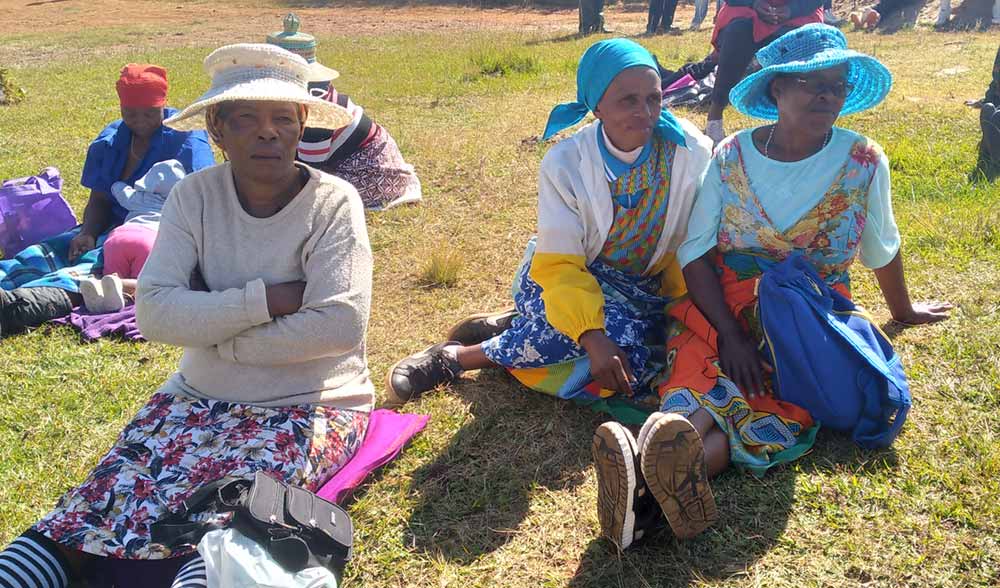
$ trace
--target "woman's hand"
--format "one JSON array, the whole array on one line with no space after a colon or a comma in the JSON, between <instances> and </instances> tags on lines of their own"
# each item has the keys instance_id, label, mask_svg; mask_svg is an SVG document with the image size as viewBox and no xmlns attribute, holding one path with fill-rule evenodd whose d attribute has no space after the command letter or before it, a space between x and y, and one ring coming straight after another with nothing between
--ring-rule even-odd
<instances>
[{"instance_id":1,"label":"woman's hand","mask_svg":"<svg viewBox=\"0 0 1000 588\"><path fill-rule=\"evenodd\" d=\"M607 336L603 330L591 330L584 333L579 340L580 345L587 351L591 364L591 373L597 383L603 388L630 396L634 393L633 388L637 383L625 352Z\"/></svg>"},{"instance_id":2,"label":"woman's hand","mask_svg":"<svg viewBox=\"0 0 1000 588\"><path fill-rule=\"evenodd\" d=\"M898 317L894 316L893 320L899 323L906 325L914 326L942 321L950 318L950 311L954 308L953 304L943 301L931 301L913 303L908 313Z\"/></svg>"},{"instance_id":3,"label":"woman's hand","mask_svg":"<svg viewBox=\"0 0 1000 588\"><path fill-rule=\"evenodd\" d=\"M306 285L305 281L295 281L266 286L266 293L268 312L272 318L292 314L299 311L302 305L304 292Z\"/></svg>"},{"instance_id":4,"label":"woman's hand","mask_svg":"<svg viewBox=\"0 0 1000 588\"><path fill-rule=\"evenodd\" d=\"M905 282L901 249L887 265L873 270L890 311L893 320L899 323L912 326L937 322L949 318L949 312L953 307L952 303L937 301L921 303L912 303Z\"/></svg>"},{"instance_id":5,"label":"woman's hand","mask_svg":"<svg viewBox=\"0 0 1000 588\"><path fill-rule=\"evenodd\" d=\"M735 382L741 391L747 394L750 398L754 398L765 393L764 381L765 373L771 371L758 352L757 348L746 334L741 329L727 334L719 333L717 340L720 364L721 369L725 375Z\"/></svg>"},{"instance_id":6,"label":"woman's hand","mask_svg":"<svg viewBox=\"0 0 1000 588\"><path fill-rule=\"evenodd\" d=\"M96 237L82 231L70 241L68 253L68 258L71 263L75 262L79 257L92 250L96 247Z\"/></svg>"}]
</instances>

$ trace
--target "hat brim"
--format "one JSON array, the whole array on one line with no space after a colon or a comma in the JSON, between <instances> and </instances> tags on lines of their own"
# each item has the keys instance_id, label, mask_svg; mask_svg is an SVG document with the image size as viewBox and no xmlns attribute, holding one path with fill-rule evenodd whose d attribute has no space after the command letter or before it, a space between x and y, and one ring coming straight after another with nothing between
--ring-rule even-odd
<instances>
[{"instance_id":1,"label":"hat brim","mask_svg":"<svg viewBox=\"0 0 1000 588\"><path fill-rule=\"evenodd\" d=\"M875 58L851 50L837 49L820 52L808 61L791 62L764 68L748 76L735 86L730 93L730 102L736 110L748 116L768 120L778 120L778 110L769 93L769 85L775 77L782 74L811 72L847 64L849 69L845 80L854 87L846 97L840 115L849 115L875 107L885 99L892 86L892 76L888 69Z\"/></svg>"},{"instance_id":2,"label":"hat brim","mask_svg":"<svg viewBox=\"0 0 1000 588\"><path fill-rule=\"evenodd\" d=\"M205 130L206 123L204 113L208 107L225 102L236 101L274 101L295 103L305 105L308 109L306 125L312 128L320 128L334 130L348 125L353 119L349 112L338 104L310 96L304 88L293 83L267 78L261 78L221 88L211 89L190 105L164 121L164 125L179 131Z\"/></svg>"},{"instance_id":3,"label":"hat brim","mask_svg":"<svg viewBox=\"0 0 1000 588\"><path fill-rule=\"evenodd\" d=\"M320 64L317 60L309 63L309 82L316 82L331 81L338 78L340 75L338 71Z\"/></svg>"}]
</instances>

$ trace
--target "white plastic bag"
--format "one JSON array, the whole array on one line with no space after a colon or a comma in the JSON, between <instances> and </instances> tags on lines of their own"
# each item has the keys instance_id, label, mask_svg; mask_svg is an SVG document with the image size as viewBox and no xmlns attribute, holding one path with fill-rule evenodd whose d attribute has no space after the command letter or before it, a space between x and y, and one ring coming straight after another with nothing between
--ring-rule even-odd
<instances>
[{"instance_id":1,"label":"white plastic bag","mask_svg":"<svg viewBox=\"0 0 1000 588\"><path fill-rule=\"evenodd\" d=\"M206 562L207 588L337 588L337 581L333 573L325 568L319 567L306 568L295 574L286 571L258 544L231 528L207 532L198 545L197 549Z\"/></svg>"}]
</instances>

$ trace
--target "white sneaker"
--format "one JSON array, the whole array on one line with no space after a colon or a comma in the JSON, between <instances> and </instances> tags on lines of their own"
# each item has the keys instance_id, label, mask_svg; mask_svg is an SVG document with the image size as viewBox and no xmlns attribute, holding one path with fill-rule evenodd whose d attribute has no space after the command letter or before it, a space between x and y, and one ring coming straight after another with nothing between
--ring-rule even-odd
<instances>
[{"instance_id":1,"label":"white sneaker","mask_svg":"<svg viewBox=\"0 0 1000 588\"><path fill-rule=\"evenodd\" d=\"M121 280L115 275L108 275L99 280L95 278L85 278L80 281L80 292L84 301L84 305L90 313L101 314L116 312L122 309L125 305L124 294Z\"/></svg>"},{"instance_id":2,"label":"white sneaker","mask_svg":"<svg viewBox=\"0 0 1000 588\"><path fill-rule=\"evenodd\" d=\"M836 16L831 9L824 9L824 23L833 26L837 26L843 22L843 19Z\"/></svg>"},{"instance_id":3,"label":"white sneaker","mask_svg":"<svg viewBox=\"0 0 1000 588\"><path fill-rule=\"evenodd\" d=\"M80 280L79 285L80 293L83 297L84 305L91 313L99 313L99 309L103 304L103 288L100 280L93 278L85 278Z\"/></svg>"},{"instance_id":4,"label":"white sneaker","mask_svg":"<svg viewBox=\"0 0 1000 588\"><path fill-rule=\"evenodd\" d=\"M121 279L115 274L106 275L102 278L101 283L103 288L105 312L116 312L121 310L125 305L125 298Z\"/></svg>"},{"instance_id":5,"label":"white sneaker","mask_svg":"<svg viewBox=\"0 0 1000 588\"><path fill-rule=\"evenodd\" d=\"M708 120L705 129L705 134L712 139L713 143L717 144L723 140L726 136L722 119L718 120Z\"/></svg>"}]
</instances>

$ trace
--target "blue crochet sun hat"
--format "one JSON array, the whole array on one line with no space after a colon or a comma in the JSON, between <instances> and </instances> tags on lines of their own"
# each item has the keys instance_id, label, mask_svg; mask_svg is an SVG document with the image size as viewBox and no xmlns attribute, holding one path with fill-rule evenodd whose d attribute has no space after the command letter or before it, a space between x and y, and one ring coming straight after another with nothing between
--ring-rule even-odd
<instances>
[{"instance_id":1,"label":"blue crochet sun hat","mask_svg":"<svg viewBox=\"0 0 1000 588\"><path fill-rule=\"evenodd\" d=\"M809 24L788 32L758 51L756 57L762 68L744 79L730 91L730 102L740 113L760 119L778 120L777 107L770 95L769 86L774 77L781 74L802 73L826 69L843 64L848 66L846 82L854 87L846 97L841 115L853 114L877 106L886 96L892 87L892 75L886 67L873 57L848 49L846 38L839 29L823 24Z\"/></svg>"}]
</instances>

